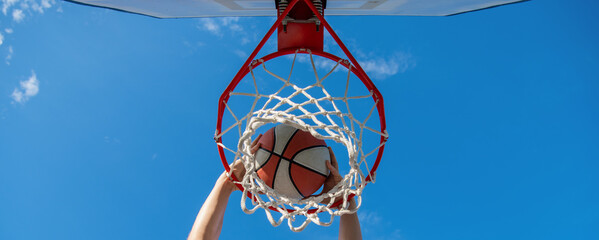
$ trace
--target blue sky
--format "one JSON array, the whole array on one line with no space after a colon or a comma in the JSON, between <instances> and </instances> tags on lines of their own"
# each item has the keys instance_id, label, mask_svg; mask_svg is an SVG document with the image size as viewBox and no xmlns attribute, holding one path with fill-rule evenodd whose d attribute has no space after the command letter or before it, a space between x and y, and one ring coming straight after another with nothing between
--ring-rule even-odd
<instances>
[{"instance_id":1,"label":"blue sky","mask_svg":"<svg viewBox=\"0 0 599 240\"><path fill-rule=\"evenodd\" d=\"M385 98L388 129L391 134L375 184L367 185L359 214L365 239L599 239L599 44L597 3L593 1L561 1L547 0L522 3L449 17L330 17L330 23L367 71ZM51 0L3 0L0 22L0 239L178 239L185 238L199 209L222 168L213 138L218 97L275 18L177 19L164 20ZM239 191L230 198L221 239L260 239L267 237L286 239L330 239L337 235L338 219L332 227L310 226L301 233L292 233L286 226L272 227L262 212L247 216L239 208Z\"/></svg>"}]
</instances>

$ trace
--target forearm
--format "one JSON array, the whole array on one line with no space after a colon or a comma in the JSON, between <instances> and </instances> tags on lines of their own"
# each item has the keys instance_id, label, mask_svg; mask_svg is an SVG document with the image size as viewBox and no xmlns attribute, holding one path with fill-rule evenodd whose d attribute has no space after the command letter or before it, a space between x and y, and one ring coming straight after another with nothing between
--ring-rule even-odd
<instances>
[{"instance_id":1,"label":"forearm","mask_svg":"<svg viewBox=\"0 0 599 240\"><path fill-rule=\"evenodd\" d=\"M361 240L362 236L358 217L356 213L343 215L340 217L339 234L339 240ZM355 209L356 207L355 201L352 198L349 203L350 204L349 209Z\"/></svg>"},{"instance_id":2,"label":"forearm","mask_svg":"<svg viewBox=\"0 0 599 240\"><path fill-rule=\"evenodd\" d=\"M218 239L221 231L225 212L229 197L233 190L227 183L227 177L223 174L218 179L214 187L201 208L197 216L191 231L188 237L189 240L207 240Z\"/></svg>"}]
</instances>

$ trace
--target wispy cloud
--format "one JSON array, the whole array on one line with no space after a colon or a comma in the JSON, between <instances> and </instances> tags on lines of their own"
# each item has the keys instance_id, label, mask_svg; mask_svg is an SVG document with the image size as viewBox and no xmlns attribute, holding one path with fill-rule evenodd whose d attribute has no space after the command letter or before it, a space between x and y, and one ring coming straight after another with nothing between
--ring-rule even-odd
<instances>
[{"instance_id":1,"label":"wispy cloud","mask_svg":"<svg viewBox=\"0 0 599 240\"><path fill-rule=\"evenodd\" d=\"M222 37L226 31L234 32L238 32L243 31L243 27L238 24L239 18L237 17L223 17L221 18L203 18L199 19L198 28L209 32L217 36Z\"/></svg>"},{"instance_id":2,"label":"wispy cloud","mask_svg":"<svg viewBox=\"0 0 599 240\"><path fill-rule=\"evenodd\" d=\"M374 78L379 79L385 79L391 76L393 76L399 73L403 73L412 68L415 67L416 64L411 55L411 54L399 52L396 52L389 56L368 57L362 58L361 57L358 61L366 73Z\"/></svg>"},{"instance_id":3,"label":"wispy cloud","mask_svg":"<svg viewBox=\"0 0 599 240\"><path fill-rule=\"evenodd\" d=\"M11 21L0 22L0 29L2 29L2 24L9 23L20 23L24 21L26 16L27 15L31 16L36 13L43 14L45 10L50 8L56 4L56 0L0 0L3 15L7 16ZM10 61L12 58L13 51L12 46L9 46L7 55L5 58L6 65L10 65ZM14 30L8 27L3 30L8 34L12 34ZM0 45L7 41L0 33Z\"/></svg>"},{"instance_id":4,"label":"wispy cloud","mask_svg":"<svg viewBox=\"0 0 599 240\"><path fill-rule=\"evenodd\" d=\"M44 13L45 9L48 9L57 3L55 0L38 0L40 1L32 0L2 0L2 11L4 15L7 15L10 9L14 7L13 13L13 18L16 11L20 11L22 15L25 10L29 10L40 13Z\"/></svg>"},{"instance_id":5,"label":"wispy cloud","mask_svg":"<svg viewBox=\"0 0 599 240\"><path fill-rule=\"evenodd\" d=\"M6 117L5 113L7 112L7 108L6 107L2 107L0 110L0 120L5 120L6 118Z\"/></svg>"},{"instance_id":6,"label":"wispy cloud","mask_svg":"<svg viewBox=\"0 0 599 240\"><path fill-rule=\"evenodd\" d=\"M366 225L377 225L381 223L382 218L376 213L377 212L364 210L360 212L359 211L358 216L360 222Z\"/></svg>"},{"instance_id":7,"label":"wispy cloud","mask_svg":"<svg viewBox=\"0 0 599 240\"><path fill-rule=\"evenodd\" d=\"M26 80L20 82L20 89L19 87L15 88L12 94L11 93L11 97L14 101L15 102L19 103L23 103L27 102L30 98L37 95L39 91L39 82L36 76L35 72L32 72L32 75Z\"/></svg>"},{"instance_id":8,"label":"wispy cloud","mask_svg":"<svg viewBox=\"0 0 599 240\"><path fill-rule=\"evenodd\" d=\"M238 24L239 18L240 17L224 17L220 19L222 23L222 25L228 28L233 31L241 31L244 29Z\"/></svg>"},{"instance_id":9,"label":"wispy cloud","mask_svg":"<svg viewBox=\"0 0 599 240\"><path fill-rule=\"evenodd\" d=\"M36 2L32 2L31 5L32 10L39 13L44 13L44 10L50 8L55 3L54 0L42 0L38 3Z\"/></svg>"},{"instance_id":10,"label":"wispy cloud","mask_svg":"<svg viewBox=\"0 0 599 240\"><path fill-rule=\"evenodd\" d=\"M12 58L14 51L11 45L10 47L9 45L8 49L8 53L6 57L5 58L5 63L8 65L10 65L10 61Z\"/></svg>"},{"instance_id":11,"label":"wispy cloud","mask_svg":"<svg viewBox=\"0 0 599 240\"><path fill-rule=\"evenodd\" d=\"M364 239L387 240L397 240L402 239L400 233L400 229L393 226L380 215L375 211L364 209L360 209L358 212L358 216L363 233Z\"/></svg>"},{"instance_id":12,"label":"wispy cloud","mask_svg":"<svg viewBox=\"0 0 599 240\"><path fill-rule=\"evenodd\" d=\"M121 143L120 139L114 137L106 136L104 138L104 142L108 144L119 144Z\"/></svg>"},{"instance_id":13,"label":"wispy cloud","mask_svg":"<svg viewBox=\"0 0 599 240\"><path fill-rule=\"evenodd\" d=\"M15 9L14 11L13 9L12 16L13 20L18 23L22 21L23 20L25 16L22 10L20 9Z\"/></svg>"},{"instance_id":14,"label":"wispy cloud","mask_svg":"<svg viewBox=\"0 0 599 240\"><path fill-rule=\"evenodd\" d=\"M374 79L382 80L404 72L416 66L416 63L411 54L400 52L396 52L387 56L381 55L379 56L369 57L361 53L358 61L360 65L367 74L369 76ZM319 69L329 71L333 69L338 62L323 58L314 58L314 64ZM304 55L302 54L297 56L296 61L303 63L309 63L310 59L309 55ZM343 66L338 66L335 71L345 70ZM289 55L286 57L291 60L295 56ZM369 56L373 56L372 52Z\"/></svg>"},{"instance_id":15,"label":"wispy cloud","mask_svg":"<svg viewBox=\"0 0 599 240\"><path fill-rule=\"evenodd\" d=\"M233 53L239 57L240 58L244 60L248 58L249 55L245 52L241 50L237 49L232 51L234 52Z\"/></svg>"},{"instance_id":16,"label":"wispy cloud","mask_svg":"<svg viewBox=\"0 0 599 240\"><path fill-rule=\"evenodd\" d=\"M9 7L10 8L18 2L20 0L2 0L2 11L4 15L6 15L8 11Z\"/></svg>"},{"instance_id":17,"label":"wispy cloud","mask_svg":"<svg viewBox=\"0 0 599 240\"><path fill-rule=\"evenodd\" d=\"M366 52L360 49L359 45L355 39L344 39L345 44L348 45L350 50L368 76L374 79L382 80L405 72L417 66L414 58L409 52L401 51L382 52L380 51L370 51ZM340 57L344 58L345 54L341 50L330 34L325 31L324 40L324 50ZM314 62L323 68L329 68L333 67L335 63L330 61L323 61L319 62Z\"/></svg>"},{"instance_id":18,"label":"wispy cloud","mask_svg":"<svg viewBox=\"0 0 599 240\"><path fill-rule=\"evenodd\" d=\"M198 27L199 29L208 31L216 35L222 35L220 27L218 23L212 18L200 18Z\"/></svg>"},{"instance_id":19,"label":"wispy cloud","mask_svg":"<svg viewBox=\"0 0 599 240\"><path fill-rule=\"evenodd\" d=\"M249 43L255 39L255 36L253 36L251 31L247 31L243 24L241 24L239 17L223 17L219 18L200 18L198 21L197 28L200 30L209 32L211 34L220 38L226 37L232 39L238 40L241 45L245 45ZM253 26L245 26L251 28Z\"/></svg>"},{"instance_id":20,"label":"wispy cloud","mask_svg":"<svg viewBox=\"0 0 599 240\"><path fill-rule=\"evenodd\" d=\"M241 38L241 44L244 45L248 44L250 41L250 39L246 36L245 36Z\"/></svg>"}]
</instances>

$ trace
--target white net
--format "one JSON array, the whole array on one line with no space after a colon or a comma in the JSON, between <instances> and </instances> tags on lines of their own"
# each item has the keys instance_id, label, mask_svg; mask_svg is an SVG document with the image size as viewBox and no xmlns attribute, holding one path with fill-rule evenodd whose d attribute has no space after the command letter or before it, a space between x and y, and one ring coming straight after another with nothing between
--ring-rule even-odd
<instances>
[{"instance_id":1,"label":"white net","mask_svg":"<svg viewBox=\"0 0 599 240\"><path fill-rule=\"evenodd\" d=\"M278 226L286 219L291 230L300 232L311 222L324 226L331 225L335 216L354 212L361 206L361 194L367 182L374 182L374 177L371 173L372 165L388 136L385 129L381 130L377 106L377 96L360 82L352 82L360 79L355 76L353 67L347 60L339 59L333 61L324 58L316 59L310 50L300 49L293 54L279 59L291 61L291 68L286 77L267 69L266 62L262 59L255 60L249 68L249 75L243 78L251 83L245 83L247 92L235 90L229 93L231 98L225 103L229 120L223 120L223 131L216 134L215 139L221 140L227 138L237 141L217 141L218 145L229 152L234 161L241 160L246 168L246 175L238 182L244 189L240 205L245 213L252 214L260 207L265 210L267 217L273 226ZM268 126L283 123L308 132L318 138L325 140L329 146L335 143L348 151L335 151L342 175L344 179L329 192L301 199L290 198L278 193L258 177L251 148L252 139ZM313 72L312 80L306 80L307 76L295 77L294 69L299 62L308 65L305 69ZM350 211L348 201L353 196L358 206ZM232 103L234 97L244 98L236 104ZM352 83L363 91L353 90ZM260 82L265 82L267 87L259 87ZM321 69L325 69L325 74L318 76ZM304 80L295 82L298 77ZM307 57L300 52L308 53ZM359 109L352 111L352 107ZM329 87L328 92L324 85Z\"/></svg>"}]
</instances>

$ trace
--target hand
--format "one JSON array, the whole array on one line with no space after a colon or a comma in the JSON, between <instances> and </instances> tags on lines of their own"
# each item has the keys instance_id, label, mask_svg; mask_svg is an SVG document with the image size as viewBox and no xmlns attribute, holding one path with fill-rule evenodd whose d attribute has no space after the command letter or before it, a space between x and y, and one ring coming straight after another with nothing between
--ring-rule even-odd
<instances>
[{"instance_id":1,"label":"hand","mask_svg":"<svg viewBox=\"0 0 599 240\"><path fill-rule=\"evenodd\" d=\"M241 160L238 160L231 164L230 165L230 171L237 181L241 181L245 174L246 170ZM262 136L262 134L261 134L252 142L251 147L251 154L255 154L261 146L259 142ZM226 184L231 191L234 191L239 189L235 186L235 184L230 180L232 179L228 178L227 177ZM222 174L226 176L226 171Z\"/></svg>"},{"instance_id":2,"label":"hand","mask_svg":"<svg viewBox=\"0 0 599 240\"><path fill-rule=\"evenodd\" d=\"M326 163L327 167L330 171L330 173L324 183L323 189L321 194L329 192L332 188L334 188L337 184L343 180L343 177L339 174L338 165L336 158L331 148L332 147L328 147L331 161L327 161Z\"/></svg>"}]
</instances>

